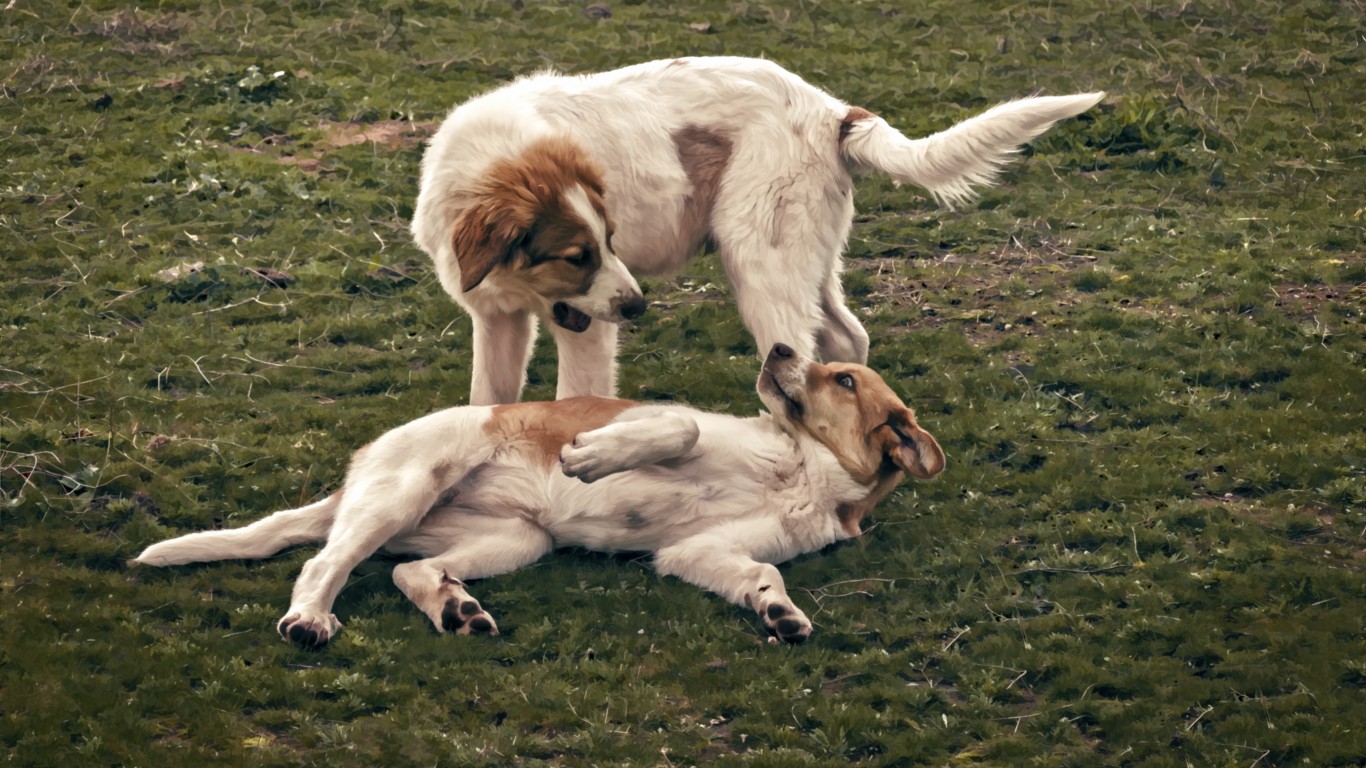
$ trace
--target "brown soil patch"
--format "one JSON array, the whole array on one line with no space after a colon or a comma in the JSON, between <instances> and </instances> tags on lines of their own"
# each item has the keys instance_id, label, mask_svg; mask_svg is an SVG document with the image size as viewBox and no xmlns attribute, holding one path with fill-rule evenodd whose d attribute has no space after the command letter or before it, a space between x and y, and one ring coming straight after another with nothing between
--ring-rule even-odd
<instances>
[{"instance_id":1,"label":"brown soil patch","mask_svg":"<svg viewBox=\"0 0 1366 768\"><path fill-rule=\"evenodd\" d=\"M1078 303L1077 291L1071 285L1071 274L1094 264L1094 257L1072 253L1070 241L1040 237L1024 243L1014 238L993 252L978 254L946 253L936 258L916 260L899 257L880 257L849 260L850 270L861 269L868 273L872 285L859 299L866 307L894 307L919 314L918 320L904 328L908 333L918 328L957 325L974 346L991 346L1012 335L1032 336L1048 324L1050 317L1060 317ZM1050 308L1049 317L1036 316L1040 307ZM1008 354L1011 363L1024 361L1014 352Z\"/></svg>"},{"instance_id":2,"label":"brown soil patch","mask_svg":"<svg viewBox=\"0 0 1366 768\"><path fill-rule=\"evenodd\" d=\"M1276 296L1275 306L1300 315L1312 315L1323 309L1325 305L1343 305L1350 308L1355 307L1357 315L1366 304L1366 285L1357 284L1302 285L1292 284L1282 284L1273 289Z\"/></svg>"},{"instance_id":3,"label":"brown soil patch","mask_svg":"<svg viewBox=\"0 0 1366 768\"><path fill-rule=\"evenodd\" d=\"M270 156L278 162L309 172L321 171L325 157L339 148L367 143L391 149L410 148L418 145L435 132L440 124L436 122L411 122L396 120L388 120L370 123L322 122L318 127L323 133L322 137L307 145L300 145L295 137L283 134L271 136L254 145L217 145L231 151L248 152Z\"/></svg>"}]
</instances>

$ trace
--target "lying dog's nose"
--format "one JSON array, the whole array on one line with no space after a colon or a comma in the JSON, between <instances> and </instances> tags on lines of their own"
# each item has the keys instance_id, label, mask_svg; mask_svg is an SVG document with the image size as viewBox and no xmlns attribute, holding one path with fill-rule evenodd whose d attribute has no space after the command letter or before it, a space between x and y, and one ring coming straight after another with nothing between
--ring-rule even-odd
<instances>
[{"instance_id":1,"label":"lying dog's nose","mask_svg":"<svg viewBox=\"0 0 1366 768\"><path fill-rule=\"evenodd\" d=\"M628 301L621 305L619 311L623 318L630 320L637 318L645 313L649 304L643 297L637 297Z\"/></svg>"},{"instance_id":2,"label":"lying dog's nose","mask_svg":"<svg viewBox=\"0 0 1366 768\"><path fill-rule=\"evenodd\" d=\"M781 343L775 343L771 349L769 357L773 358L784 359L793 357L795 353L793 349L786 345Z\"/></svg>"}]
</instances>

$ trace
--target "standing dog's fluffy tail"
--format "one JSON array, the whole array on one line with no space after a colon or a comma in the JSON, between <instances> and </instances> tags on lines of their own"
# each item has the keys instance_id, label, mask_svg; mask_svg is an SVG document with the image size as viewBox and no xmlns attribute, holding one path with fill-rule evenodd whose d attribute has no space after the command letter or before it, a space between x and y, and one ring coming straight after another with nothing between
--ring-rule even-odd
<instances>
[{"instance_id":1,"label":"standing dog's fluffy tail","mask_svg":"<svg viewBox=\"0 0 1366 768\"><path fill-rule=\"evenodd\" d=\"M138 563L161 566L230 559L257 559L270 556L290 546L326 540L343 492L339 491L322 500L300 508L278 512L243 528L195 533L151 545L134 560Z\"/></svg>"},{"instance_id":2,"label":"standing dog's fluffy tail","mask_svg":"<svg viewBox=\"0 0 1366 768\"><path fill-rule=\"evenodd\" d=\"M1106 94L1099 92L1067 96L1029 98L1005 103L929 137L915 140L908 139L877 116L857 108L851 109L841 126L842 148L845 157L854 164L888 173L897 183L912 183L929 191L939 202L950 206L971 200L974 195L973 187L990 185L1001 168L1022 145L1045 131L1055 122L1084 112L1100 101Z\"/></svg>"}]
</instances>

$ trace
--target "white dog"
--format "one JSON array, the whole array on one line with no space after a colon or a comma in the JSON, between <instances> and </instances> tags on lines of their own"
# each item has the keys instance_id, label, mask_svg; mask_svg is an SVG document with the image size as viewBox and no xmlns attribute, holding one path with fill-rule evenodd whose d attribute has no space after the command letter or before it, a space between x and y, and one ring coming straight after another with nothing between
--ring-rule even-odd
<instances>
[{"instance_id":1,"label":"white dog","mask_svg":"<svg viewBox=\"0 0 1366 768\"><path fill-rule=\"evenodd\" d=\"M543 403L463 407L440 411L397 428L356 453L343 488L316 504L275 514L241 529L195 533L153 545L136 558L141 564L166 565L234 558L264 558L295 544L326 540L325 548L304 566L278 631L301 646L322 646L341 628L331 608L352 569L380 548L424 557L395 567L394 582L442 631L497 634L495 621L466 590L463 580L502 574L531 563L557 547L576 546L598 551L653 551L657 568L754 609L772 637L799 643L811 633L811 623L789 598L774 564L860 533L861 518L901 480L903 471L921 479L937 475L946 464L940 447L881 378L860 364L816 364L777 344L765 362L757 388L769 412L747 420L683 407L587 397Z\"/></svg>"},{"instance_id":2,"label":"white dog","mask_svg":"<svg viewBox=\"0 0 1366 768\"><path fill-rule=\"evenodd\" d=\"M557 398L615 393L616 322L643 314L647 305L633 276L675 273L705 245L719 252L745 323L763 351L784 340L800 354L830 361L866 361L868 335L844 303L839 264L854 212L850 169L872 169L922 187L947 204L971 198L973 185L988 184L1017 148L1055 123L1093 107L1104 93L1032 98L1007 103L927 138L910 141L873 113L843 103L769 61L740 58L689 58L652 62L589 76L533 75L462 104L448 116L426 150L412 228L416 241L432 258L442 285L472 315L474 336L471 404L515 403L520 396L538 318L549 325L560 355Z\"/></svg>"}]
</instances>

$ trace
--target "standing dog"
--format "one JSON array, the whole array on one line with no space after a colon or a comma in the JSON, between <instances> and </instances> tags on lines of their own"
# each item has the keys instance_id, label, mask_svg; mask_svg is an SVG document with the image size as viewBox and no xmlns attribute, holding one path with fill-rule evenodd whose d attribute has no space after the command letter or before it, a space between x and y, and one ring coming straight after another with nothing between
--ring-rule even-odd
<instances>
[{"instance_id":1,"label":"standing dog","mask_svg":"<svg viewBox=\"0 0 1366 768\"><path fill-rule=\"evenodd\" d=\"M793 643L807 639L812 624L788 597L776 563L858 534L862 517L907 474L926 479L940 473L946 461L937 443L881 378L861 364L815 364L780 343L768 354L757 388L770 413L743 419L681 407L588 397L551 402L454 408L434 413L389 432L355 454L343 489L312 505L275 514L241 529L195 533L153 545L136 558L141 564L166 565L234 558L264 558L295 544L326 540L323 550L305 565L296 583L290 608L277 627L282 635L304 646L322 646L341 628L331 608L352 569L380 548L424 557L395 567L394 582L443 632L497 634L495 621L465 589L464 580L502 574L528 564L561 545L601 551L653 551L657 568L755 610L771 636Z\"/></svg>"},{"instance_id":2,"label":"standing dog","mask_svg":"<svg viewBox=\"0 0 1366 768\"><path fill-rule=\"evenodd\" d=\"M914 183L948 204L970 199L973 185L986 185L1019 147L1059 120L1087 111L1104 93L1026 99L1006 103L925 139L909 140L868 110L849 106L769 61L719 57L657 61L585 77L540 73L468 101L449 114L426 150L412 228L416 241L432 258L442 285L474 320L472 405L518 401L538 319L549 324L559 355L557 398L615 393L616 323L642 314L647 305L633 276L675 273L705 245L719 252L743 319L762 351L784 339L801 355L851 362L865 362L869 337L844 302L839 266L854 212L850 169L881 170L899 183Z\"/></svg>"}]
</instances>

